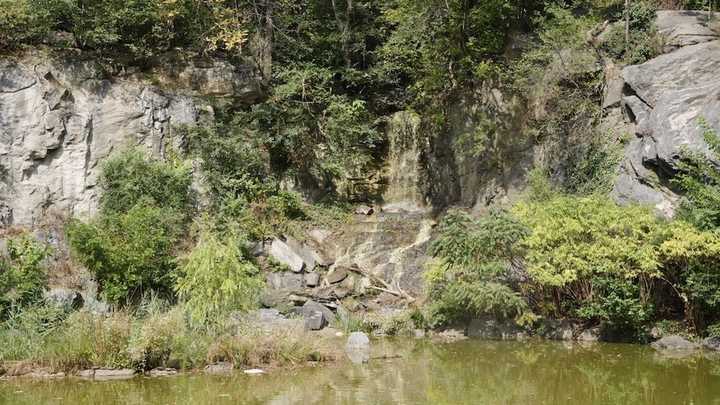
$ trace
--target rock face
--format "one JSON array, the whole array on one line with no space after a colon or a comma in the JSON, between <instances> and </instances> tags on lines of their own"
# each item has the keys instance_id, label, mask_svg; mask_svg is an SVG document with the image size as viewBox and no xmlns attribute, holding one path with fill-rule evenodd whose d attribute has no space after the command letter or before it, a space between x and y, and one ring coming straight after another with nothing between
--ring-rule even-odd
<instances>
[{"instance_id":1,"label":"rock face","mask_svg":"<svg viewBox=\"0 0 720 405\"><path fill-rule=\"evenodd\" d=\"M168 145L179 146L183 140L173 138L173 126L195 123L208 108L193 96L206 92L231 94L236 88L241 92L242 75L235 74L231 65L218 62L202 68L183 65L180 85L194 83L193 88L169 92L149 83L139 74L110 77L100 65L79 56L61 59L40 52L17 58L5 57L0 60L0 225L36 225L47 213L56 212L83 217L92 214L96 210L99 191L96 186L101 162L114 152L136 144L150 153L163 156ZM199 76L206 77L205 83L199 82ZM169 82L172 75L163 75Z\"/></svg>"},{"instance_id":2,"label":"rock face","mask_svg":"<svg viewBox=\"0 0 720 405\"><path fill-rule=\"evenodd\" d=\"M638 202L652 205L665 216L672 216L677 196L668 185L668 180L676 174L684 150L707 153L708 148L703 139L701 122L705 122L711 128L720 129L720 78L717 74L720 69L720 42L717 31L704 21L704 15L699 12L661 11L658 15L657 24L660 32L665 36L671 52L659 56L639 65L629 66L621 70L624 83L622 104L628 123L628 134L632 137L625 150L625 154L613 192L618 202Z\"/></svg>"}]
</instances>

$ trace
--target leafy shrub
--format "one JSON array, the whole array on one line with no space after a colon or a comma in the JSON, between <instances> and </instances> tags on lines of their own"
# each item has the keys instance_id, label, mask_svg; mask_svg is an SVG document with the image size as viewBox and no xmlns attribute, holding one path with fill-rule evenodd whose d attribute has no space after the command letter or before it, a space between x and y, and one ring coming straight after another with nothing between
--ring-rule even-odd
<instances>
[{"instance_id":1,"label":"leafy shrub","mask_svg":"<svg viewBox=\"0 0 720 405\"><path fill-rule=\"evenodd\" d=\"M637 64L642 63L656 56L659 52L658 36L654 27L654 23L656 12L656 7L652 2L646 1L630 2L629 15L629 42L625 42L625 26L623 22L619 21L612 27L604 44L603 48L611 57L629 64Z\"/></svg>"},{"instance_id":2,"label":"leafy shrub","mask_svg":"<svg viewBox=\"0 0 720 405\"><path fill-rule=\"evenodd\" d=\"M430 245L430 253L438 258L425 275L429 291L428 295L432 303L430 310L431 323L436 325L483 315L493 315L505 318L521 315L527 309L527 305L520 295L507 285L508 278L513 262L521 256L517 243L527 234L527 229L507 212L493 211L488 215L477 220L460 211L449 211L440 224L437 239Z\"/></svg>"},{"instance_id":3,"label":"leafy shrub","mask_svg":"<svg viewBox=\"0 0 720 405\"><path fill-rule=\"evenodd\" d=\"M221 319L232 311L250 309L256 305L263 282L258 276L259 269L248 259L249 255L242 247L244 241L232 235L222 239L209 232L204 232L200 237L198 244L188 256L180 270L175 289L187 307L192 320L198 324L205 324Z\"/></svg>"},{"instance_id":4,"label":"leafy shrub","mask_svg":"<svg viewBox=\"0 0 720 405\"><path fill-rule=\"evenodd\" d=\"M166 294L171 294L173 275L175 268L174 249L181 236L191 211L190 173L185 166L146 159L139 151L130 150L113 157L103 167L100 183L103 189L100 214L88 224L74 219L68 226L67 232L73 253L90 270L95 274L101 290L107 299L114 302L138 299L145 293L153 290Z\"/></svg>"},{"instance_id":5,"label":"leafy shrub","mask_svg":"<svg viewBox=\"0 0 720 405\"><path fill-rule=\"evenodd\" d=\"M50 249L29 235L22 235L17 237L6 239L7 257L0 258L0 318L4 318L12 307L21 307L25 305L37 303L42 300L43 293L47 286L47 273L43 262L48 255Z\"/></svg>"},{"instance_id":6,"label":"leafy shrub","mask_svg":"<svg viewBox=\"0 0 720 405\"><path fill-rule=\"evenodd\" d=\"M130 209L127 213L114 213L102 215L91 223L85 223L75 220L68 225L67 231L73 252L84 265L95 274L102 294L111 302L120 302L137 299L147 292L152 291L168 294L172 291L172 281L176 266L173 254L175 245L179 240L182 222L175 212L149 205L139 204Z\"/></svg>"},{"instance_id":7,"label":"leafy shrub","mask_svg":"<svg viewBox=\"0 0 720 405\"><path fill-rule=\"evenodd\" d=\"M683 153L683 160L680 164L681 172L671 181L684 192L678 214L682 218L701 229L720 229L720 172L709 158L698 152L686 150ZM715 158L720 157L720 139L714 129L706 121L701 120L699 124L700 128L703 132L703 137Z\"/></svg>"},{"instance_id":8,"label":"leafy shrub","mask_svg":"<svg viewBox=\"0 0 720 405\"><path fill-rule=\"evenodd\" d=\"M116 155L104 163L100 178L100 185L103 191L100 200L102 213L121 212L127 212L140 203L144 205L154 205L184 213L189 212L192 201L190 191L190 187L192 180L190 168L183 164L171 162L166 163L148 159L143 152L137 149L131 149Z\"/></svg>"}]
</instances>

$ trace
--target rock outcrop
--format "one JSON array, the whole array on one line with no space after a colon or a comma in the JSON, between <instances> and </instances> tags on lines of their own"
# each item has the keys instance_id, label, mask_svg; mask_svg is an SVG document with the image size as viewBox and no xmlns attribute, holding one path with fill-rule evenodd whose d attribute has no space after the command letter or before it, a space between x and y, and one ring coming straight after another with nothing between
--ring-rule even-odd
<instances>
[{"instance_id":1,"label":"rock outcrop","mask_svg":"<svg viewBox=\"0 0 720 405\"><path fill-rule=\"evenodd\" d=\"M190 63L145 74L141 73L110 75L98 63L66 54L62 58L40 51L19 58L3 57L0 61L0 225L34 226L49 212L59 212L65 215L82 216L92 215L97 206L98 192L96 188L100 163L115 151L135 144L155 155L163 155L168 145L179 147L183 140L173 138L173 126L197 122L205 112L211 114L213 110L195 96L207 95L231 97L236 92L251 101L258 88L250 75L225 62L211 61L201 65ZM173 80L177 80L172 91L163 90L162 83L168 89ZM161 83L151 84L149 76Z\"/></svg>"},{"instance_id":2,"label":"rock outcrop","mask_svg":"<svg viewBox=\"0 0 720 405\"><path fill-rule=\"evenodd\" d=\"M657 20L658 29L670 46L665 49L671 52L659 56L639 65L625 67L621 72L624 84L622 102L631 138L625 150L625 155L614 190L614 195L619 202L638 202L655 206L657 210L667 216L672 216L678 198L668 181L676 174L684 150L707 153L708 148L703 139L703 122L711 128L720 129L720 78L717 74L720 69L720 41L716 30L704 22L706 14L700 12L660 11Z\"/></svg>"}]
</instances>

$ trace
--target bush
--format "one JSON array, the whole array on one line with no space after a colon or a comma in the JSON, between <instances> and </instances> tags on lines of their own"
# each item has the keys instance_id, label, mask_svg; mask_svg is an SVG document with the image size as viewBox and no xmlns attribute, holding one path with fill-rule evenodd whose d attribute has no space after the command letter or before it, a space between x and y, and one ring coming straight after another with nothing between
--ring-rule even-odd
<instances>
[{"instance_id":1,"label":"bush","mask_svg":"<svg viewBox=\"0 0 720 405\"><path fill-rule=\"evenodd\" d=\"M167 296L172 292L172 283L176 265L174 257L174 248L181 235L182 222L174 211L143 204L139 204L130 209L127 213L117 213L105 214L90 223L84 223L76 220L67 225L67 232L72 249L77 258L90 270L94 273L99 285L101 293L111 302L120 302L139 299L145 292L156 291Z\"/></svg>"},{"instance_id":2,"label":"bush","mask_svg":"<svg viewBox=\"0 0 720 405\"><path fill-rule=\"evenodd\" d=\"M170 162L161 162L147 158L143 152L137 149L130 149L112 157L104 163L100 178L100 185L102 189L102 194L100 199L101 213L106 214L115 212L122 213L127 212L139 204L160 206L166 209L174 210L184 214L189 212L192 204L190 189L192 179L190 167L180 163Z\"/></svg>"},{"instance_id":3,"label":"bush","mask_svg":"<svg viewBox=\"0 0 720 405\"><path fill-rule=\"evenodd\" d=\"M484 315L492 315L504 318L518 316L527 310L527 304L518 293L512 290L508 284L513 264L521 255L517 243L527 234L527 229L507 212L493 211L488 215L477 220L460 211L449 211L440 224L437 239L433 241L430 247L430 253L437 258L425 276L429 291L428 295L432 303L430 309L430 323L437 325Z\"/></svg>"},{"instance_id":4,"label":"bush","mask_svg":"<svg viewBox=\"0 0 720 405\"><path fill-rule=\"evenodd\" d=\"M623 20L619 21L612 27L607 39L603 45L603 49L612 57L625 63L630 64L637 64L642 63L656 56L660 50L657 33L654 26L654 22L656 14L656 7L652 2L646 1L630 2L629 17L629 43L625 42L625 26Z\"/></svg>"},{"instance_id":5,"label":"bush","mask_svg":"<svg viewBox=\"0 0 720 405\"><path fill-rule=\"evenodd\" d=\"M67 232L72 251L80 261L95 274L101 290L107 299L113 302L138 299L146 292L155 291L168 295L172 292L172 282L175 269L174 249L181 237L192 208L190 191L191 177L189 170L182 165L151 160L143 156L141 152L132 149L113 157L104 165L101 177L101 209L98 217L88 223L75 220L68 225Z\"/></svg>"},{"instance_id":6,"label":"bush","mask_svg":"<svg viewBox=\"0 0 720 405\"><path fill-rule=\"evenodd\" d=\"M249 255L243 248L245 241L231 235L223 239L211 233L205 232L201 234L197 245L184 261L174 288L187 307L192 320L199 325L216 322L226 316L232 311L241 311L255 307L264 282L258 277L259 270L249 259Z\"/></svg>"},{"instance_id":7,"label":"bush","mask_svg":"<svg viewBox=\"0 0 720 405\"><path fill-rule=\"evenodd\" d=\"M0 318L5 318L12 307L20 307L30 304L37 303L42 300L43 293L47 286L47 273L43 262L49 254L49 249L30 235L22 235L7 240L7 256L0 259Z\"/></svg>"}]
</instances>

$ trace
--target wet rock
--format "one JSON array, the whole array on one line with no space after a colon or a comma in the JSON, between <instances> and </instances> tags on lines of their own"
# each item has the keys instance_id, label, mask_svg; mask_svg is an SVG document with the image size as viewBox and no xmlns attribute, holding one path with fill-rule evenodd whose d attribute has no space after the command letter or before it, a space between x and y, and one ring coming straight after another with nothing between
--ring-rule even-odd
<instances>
[{"instance_id":1,"label":"wet rock","mask_svg":"<svg viewBox=\"0 0 720 405\"><path fill-rule=\"evenodd\" d=\"M323 329L326 325L326 321L322 311L313 311L306 312L305 317L305 329L315 331Z\"/></svg>"},{"instance_id":2,"label":"wet rock","mask_svg":"<svg viewBox=\"0 0 720 405\"><path fill-rule=\"evenodd\" d=\"M368 336L362 332L352 332L348 338L345 349L348 356L353 363L357 364L368 363L370 356L370 341Z\"/></svg>"},{"instance_id":3,"label":"wet rock","mask_svg":"<svg viewBox=\"0 0 720 405\"><path fill-rule=\"evenodd\" d=\"M705 339L704 339L702 343L703 348L714 351L720 351L720 337L709 337Z\"/></svg>"},{"instance_id":4,"label":"wet rock","mask_svg":"<svg viewBox=\"0 0 720 405\"><path fill-rule=\"evenodd\" d=\"M373 207L365 205L360 205L355 208L355 214L368 216L373 214L375 212L374 211Z\"/></svg>"},{"instance_id":5,"label":"wet rock","mask_svg":"<svg viewBox=\"0 0 720 405\"><path fill-rule=\"evenodd\" d=\"M495 340L510 340L523 339L526 337L526 333L517 325L513 321L505 320L505 321L493 319L474 319L469 323L467 330L467 336L470 337Z\"/></svg>"},{"instance_id":6,"label":"wet rock","mask_svg":"<svg viewBox=\"0 0 720 405\"><path fill-rule=\"evenodd\" d=\"M244 375L245 374L252 375L258 375L265 374L265 371L261 369L245 369L247 370L243 370Z\"/></svg>"},{"instance_id":7,"label":"wet rock","mask_svg":"<svg viewBox=\"0 0 720 405\"><path fill-rule=\"evenodd\" d=\"M678 335L671 335L662 338L652 343L651 346L655 349L660 351L664 350L675 351L692 351L698 348L698 345Z\"/></svg>"},{"instance_id":8,"label":"wet rock","mask_svg":"<svg viewBox=\"0 0 720 405\"><path fill-rule=\"evenodd\" d=\"M324 318L327 323L334 323L336 319L335 314L330 309L323 305L313 300L308 300L303 306L303 316L306 318L314 312L320 312L323 314Z\"/></svg>"},{"instance_id":9,"label":"wet rock","mask_svg":"<svg viewBox=\"0 0 720 405\"><path fill-rule=\"evenodd\" d=\"M153 369L148 372L148 375L152 377L160 377L173 376L178 374L178 373L177 369L171 368L167 368L159 367Z\"/></svg>"},{"instance_id":10,"label":"wet rock","mask_svg":"<svg viewBox=\"0 0 720 405\"><path fill-rule=\"evenodd\" d=\"M302 258L295 252L284 242L277 238L273 240L269 250L269 255L278 262L286 266L292 271L296 273L302 272L305 266L305 263Z\"/></svg>"},{"instance_id":11,"label":"wet rock","mask_svg":"<svg viewBox=\"0 0 720 405\"><path fill-rule=\"evenodd\" d=\"M136 371L132 369L96 369L94 373L94 380L106 380L125 379L129 379L135 377Z\"/></svg>"},{"instance_id":12,"label":"wet rock","mask_svg":"<svg viewBox=\"0 0 720 405\"><path fill-rule=\"evenodd\" d=\"M340 282L344 280L348 277L349 273L348 269L344 267L337 266L326 276L326 280L331 284L335 284Z\"/></svg>"},{"instance_id":13,"label":"wet rock","mask_svg":"<svg viewBox=\"0 0 720 405\"><path fill-rule=\"evenodd\" d=\"M320 280L320 274L315 272L313 272L305 274L304 278L305 284L308 287L315 287L319 284Z\"/></svg>"},{"instance_id":14,"label":"wet rock","mask_svg":"<svg viewBox=\"0 0 720 405\"><path fill-rule=\"evenodd\" d=\"M229 362L221 362L208 365L204 368L204 372L210 374L224 374L231 373L234 368L233 364Z\"/></svg>"}]
</instances>

